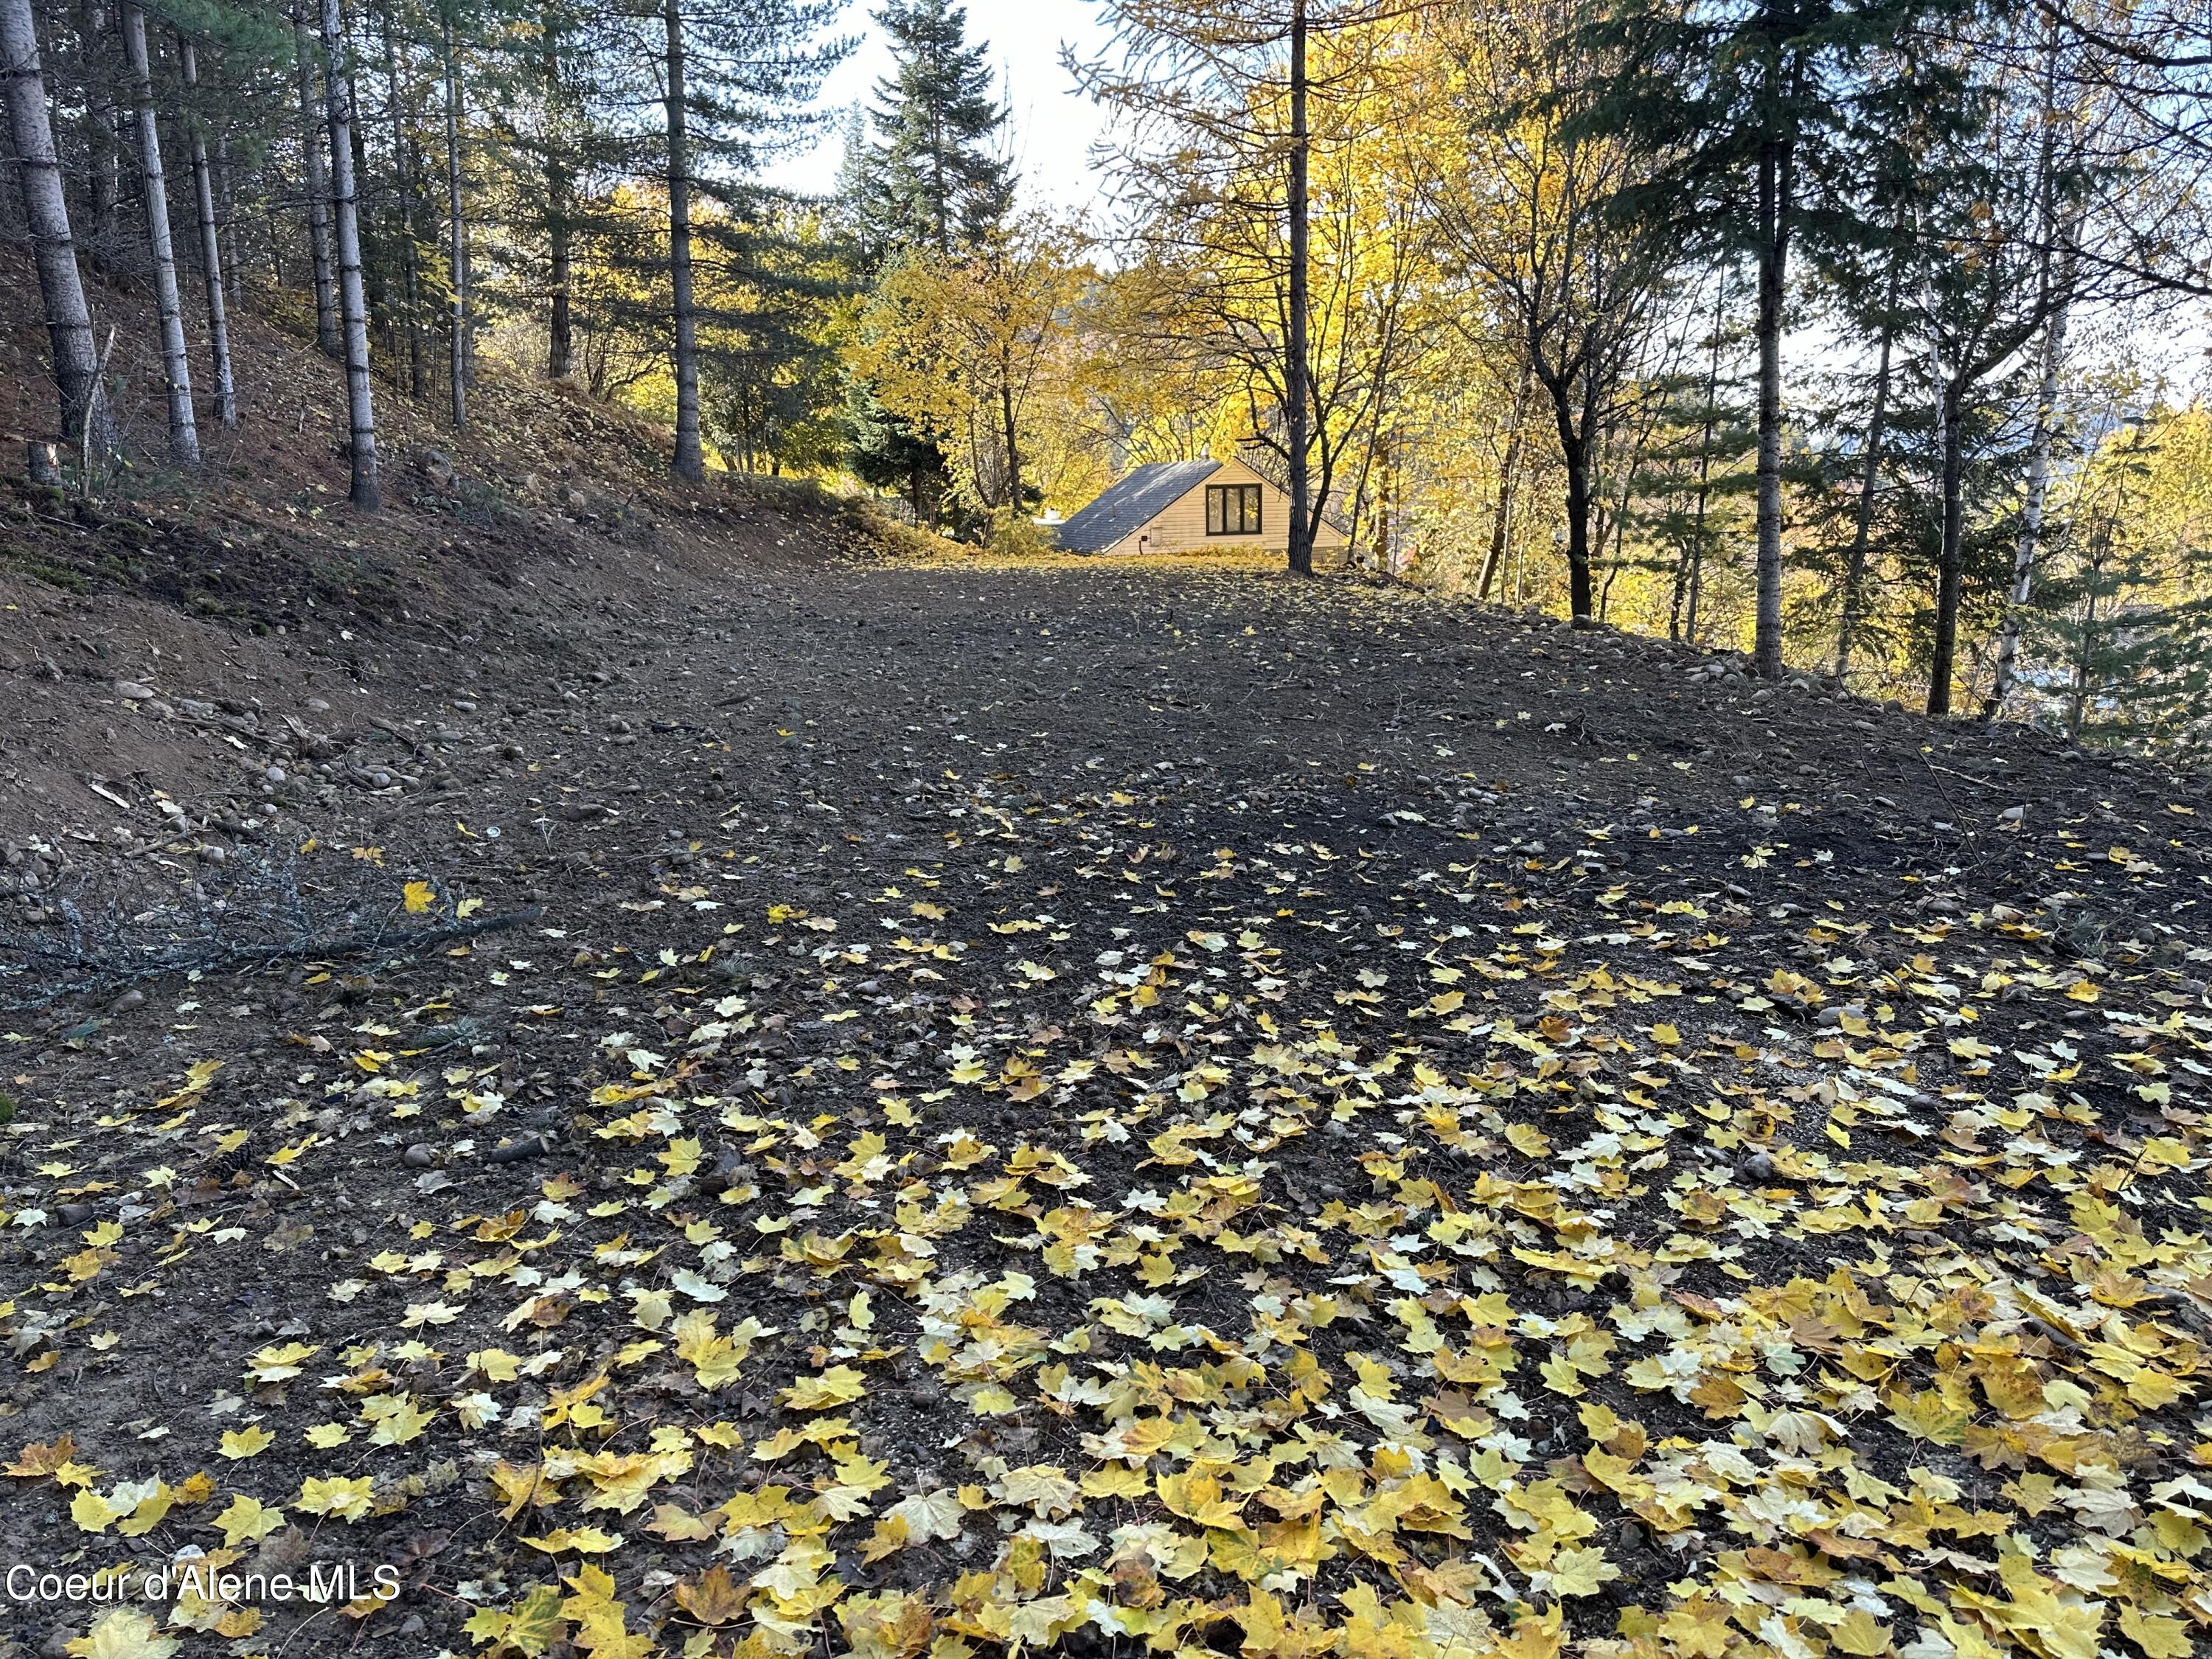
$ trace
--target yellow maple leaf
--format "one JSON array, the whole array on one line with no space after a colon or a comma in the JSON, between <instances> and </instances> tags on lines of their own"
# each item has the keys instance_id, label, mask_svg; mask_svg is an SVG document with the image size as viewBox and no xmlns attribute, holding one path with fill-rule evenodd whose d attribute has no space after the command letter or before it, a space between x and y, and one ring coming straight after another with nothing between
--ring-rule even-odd
<instances>
[{"instance_id":1,"label":"yellow maple leaf","mask_svg":"<svg viewBox=\"0 0 2212 1659\"><path fill-rule=\"evenodd\" d=\"M1877 1624L1864 1607L1854 1607L1830 1631L1830 1642L1836 1651L1865 1659L1874 1659L1892 1650L1889 1628Z\"/></svg>"},{"instance_id":2,"label":"yellow maple leaf","mask_svg":"<svg viewBox=\"0 0 2212 1659\"><path fill-rule=\"evenodd\" d=\"M275 1442L276 1436L270 1431L258 1424L242 1430L225 1431L222 1436L218 1446L219 1455L236 1461L255 1456Z\"/></svg>"},{"instance_id":3,"label":"yellow maple leaf","mask_svg":"<svg viewBox=\"0 0 2212 1659\"><path fill-rule=\"evenodd\" d=\"M88 1488L78 1490L71 1502L70 1514L82 1530L95 1534L103 1533L118 1515L126 1511L119 1510L110 1504L106 1498Z\"/></svg>"},{"instance_id":4,"label":"yellow maple leaf","mask_svg":"<svg viewBox=\"0 0 2212 1659\"><path fill-rule=\"evenodd\" d=\"M64 1650L76 1659L167 1659L179 1650L179 1640L163 1633L152 1616L134 1607L118 1607L109 1610L94 1623L88 1635L67 1640Z\"/></svg>"},{"instance_id":5,"label":"yellow maple leaf","mask_svg":"<svg viewBox=\"0 0 2212 1659\"><path fill-rule=\"evenodd\" d=\"M852 1367L841 1364L817 1376L799 1377L778 1395L779 1403L790 1411L814 1411L827 1409L859 1401L866 1390L864 1375Z\"/></svg>"},{"instance_id":6,"label":"yellow maple leaf","mask_svg":"<svg viewBox=\"0 0 2212 1659\"><path fill-rule=\"evenodd\" d=\"M622 1535L611 1534L595 1527L586 1526L576 1528L563 1527L541 1537L524 1537L521 1541L531 1547L550 1554L568 1549L583 1553L608 1553L619 1547L623 1541Z\"/></svg>"},{"instance_id":7,"label":"yellow maple leaf","mask_svg":"<svg viewBox=\"0 0 2212 1659\"><path fill-rule=\"evenodd\" d=\"M311 1515L335 1516L352 1522L368 1513L373 1499L373 1482L367 1477L307 1477L303 1480L297 1503L302 1510Z\"/></svg>"},{"instance_id":8,"label":"yellow maple leaf","mask_svg":"<svg viewBox=\"0 0 2212 1659\"><path fill-rule=\"evenodd\" d=\"M278 1506L264 1506L258 1499L239 1494L214 1522L222 1529L226 1547L235 1547L242 1543L256 1541L281 1528L285 1523L284 1511Z\"/></svg>"},{"instance_id":9,"label":"yellow maple leaf","mask_svg":"<svg viewBox=\"0 0 2212 1659\"><path fill-rule=\"evenodd\" d=\"M2121 1631L2133 1640L2152 1659L2186 1659L2196 1651L2188 1625L2180 1619L2165 1615L2148 1614L2131 1606L2123 1609L2118 1621Z\"/></svg>"}]
</instances>

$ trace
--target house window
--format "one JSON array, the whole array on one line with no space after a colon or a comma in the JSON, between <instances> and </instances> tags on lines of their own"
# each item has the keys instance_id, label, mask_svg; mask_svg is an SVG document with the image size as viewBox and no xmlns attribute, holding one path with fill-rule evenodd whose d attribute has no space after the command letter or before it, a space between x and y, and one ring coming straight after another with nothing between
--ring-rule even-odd
<instances>
[{"instance_id":1,"label":"house window","mask_svg":"<svg viewBox=\"0 0 2212 1659\"><path fill-rule=\"evenodd\" d=\"M1261 534L1261 488L1256 484L1208 485L1206 489L1206 535L1211 536L1255 535Z\"/></svg>"}]
</instances>

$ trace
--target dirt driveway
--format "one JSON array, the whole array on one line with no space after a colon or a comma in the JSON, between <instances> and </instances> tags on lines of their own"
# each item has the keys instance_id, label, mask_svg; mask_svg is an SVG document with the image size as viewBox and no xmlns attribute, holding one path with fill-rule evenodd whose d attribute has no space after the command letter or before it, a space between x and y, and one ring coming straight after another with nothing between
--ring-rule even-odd
<instances>
[{"instance_id":1,"label":"dirt driveway","mask_svg":"<svg viewBox=\"0 0 2212 1659\"><path fill-rule=\"evenodd\" d=\"M799 1652L921 1653L933 1643L1287 1653L1601 1650L1885 1652L1954 1626L1997 1642L2052 1626L2175 1653L2212 1629L2187 1542L2212 1257L2203 1243L2206 802L2194 784L1795 687L1765 688L1662 644L1247 573L846 564L650 586L547 639L422 648L378 672L332 652L248 718L177 684L111 692L115 720L182 720L254 781L220 834L142 766L129 836L16 848L14 1000L79 979L88 990L0 1018L14 1077L0 1182L0 1288L10 1341L0 1528L14 1558L63 1572L211 1562L240 1575L356 1568L347 1606L257 1591L120 1604L0 1599L0 1636L32 1652ZM289 960L140 981L132 966L285 946Z\"/></svg>"}]
</instances>

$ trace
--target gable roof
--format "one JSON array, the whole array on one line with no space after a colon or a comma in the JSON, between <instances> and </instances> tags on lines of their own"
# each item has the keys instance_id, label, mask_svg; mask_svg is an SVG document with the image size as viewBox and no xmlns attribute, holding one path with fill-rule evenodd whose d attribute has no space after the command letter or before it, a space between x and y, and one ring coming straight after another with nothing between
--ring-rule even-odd
<instances>
[{"instance_id":1,"label":"gable roof","mask_svg":"<svg viewBox=\"0 0 2212 1659\"><path fill-rule=\"evenodd\" d=\"M1078 553L1098 552L1112 546L1152 520L1221 466L1213 459L1149 465L1134 470L1057 527L1057 544L1062 550Z\"/></svg>"}]
</instances>

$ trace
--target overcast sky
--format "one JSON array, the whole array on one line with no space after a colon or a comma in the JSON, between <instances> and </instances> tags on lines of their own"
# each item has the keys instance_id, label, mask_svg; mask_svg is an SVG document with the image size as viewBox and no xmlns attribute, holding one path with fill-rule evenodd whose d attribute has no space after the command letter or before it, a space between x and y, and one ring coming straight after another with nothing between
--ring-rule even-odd
<instances>
[{"instance_id":1,"label":"overcast sky","mask_svg":"<svg viewBox=\"0 0 2212 1659\"><path fill-rule=\"evenodd\" d=\"M1080 55L1096 55L1106 39L1087 0L966 0L969 39L988 42L998 95L1010 106L1008 143L1033 201L1073 210L1091 206L1098 191L1087 152L1104 129L1099 108L1079 94L1060 61L1062 43L1073 44ZM890 52L871 15L879 0L852 0L845 27L863 39L860 46L826 82L823 106L838 111L869 100L876 82L890 67ZM827 193L834 185L842 151L842 123L834 125L811 155L787 159L770 174L775 183L811 193Z\"/></svg>"}]
</instances>

